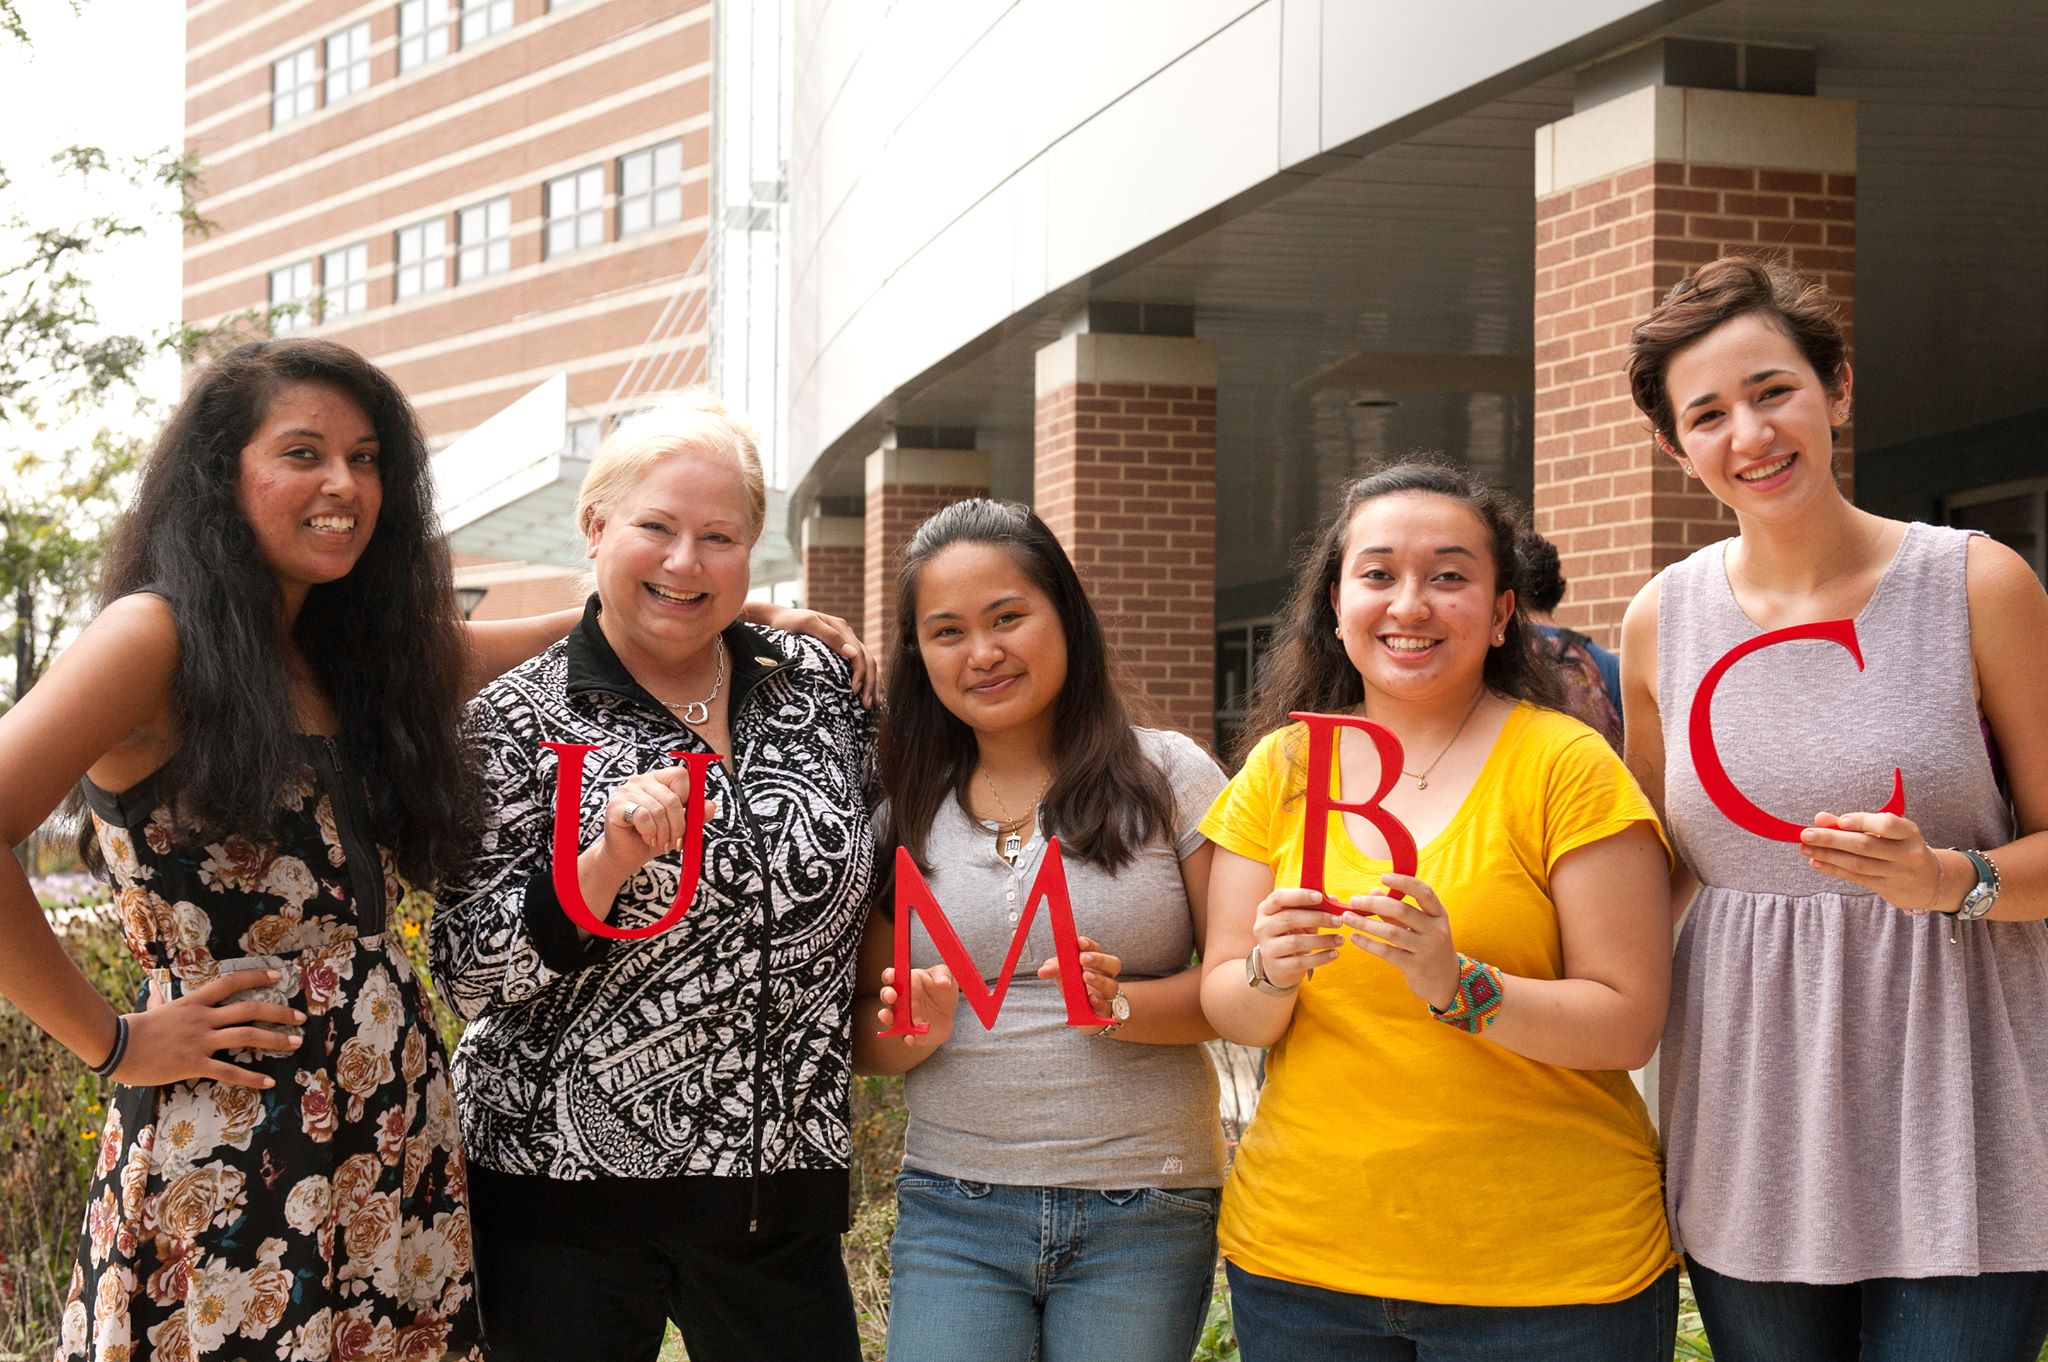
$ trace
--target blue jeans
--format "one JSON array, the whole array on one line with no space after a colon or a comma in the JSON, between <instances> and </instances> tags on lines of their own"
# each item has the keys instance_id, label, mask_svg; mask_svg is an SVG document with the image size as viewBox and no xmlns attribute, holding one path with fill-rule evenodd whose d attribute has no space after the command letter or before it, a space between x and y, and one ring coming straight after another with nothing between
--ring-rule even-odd
<instances>
[{"instance_id":1,"label":"blue jeans","mask_svg":"<svg viewBox=\"0 0 2048 1362\"><path fill-rule=\"evenodd\" d=\"M905 1168L898 1178L899 1218L891 1249L892 1274L887 1362L1094 1362L1187 1362L1199 1340L1212 1290L1219 1189L1153 1189L1099 1190L978 1183Z\"/></svg>"},{"instance_id":2,"label":"blue jeans","mask_svg":"<svg viewBox=\"0 0 2048 1362\"><path fill-rule=\"evenodd\" d=\"M1670 1362L1675 1346L1678 1270L1675 1266L1633 1297L1612 1304L1523 1307L1482 1307L1423 1303L1342 1292L1263 1277L1225 1263L1242 1362L1496 1362Z\"/></svg>"},{"instance_id":3,"label":"blue jeans","mask_svg":"<svg viewBox=\"0 0 2048 1362\"><path fill-rule=\"evenodd\" d=\"M1842 1285L1750 1281L1725 1276L1689 1259L1689 1273L1716 1362L1952 1362L2035 1362L2048 1335L2048 1272L1993 1273L1970 1277L1878 1278Z\"/></svg>"}]
</instances>

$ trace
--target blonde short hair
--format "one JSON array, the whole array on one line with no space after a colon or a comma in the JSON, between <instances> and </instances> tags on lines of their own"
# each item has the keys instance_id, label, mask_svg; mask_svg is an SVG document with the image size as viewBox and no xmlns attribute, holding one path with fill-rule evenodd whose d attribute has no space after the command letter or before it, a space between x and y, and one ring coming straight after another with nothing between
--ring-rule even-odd
<instances>
[{"instance_id":1,"label":"blonde short hair","mask_svg":"<svg viewBox=\"0 0 2048 1362\"><path fill-rule=\"evenodd\" d=\"M626 418L597 446L579 492L576 510L577 530L587 536L595 519L607 515L656 464L683 453L704 453L730 463L739 473L748 495L750 539L758 540L766 521L766 488L754 429L743 419L728 411L718 395L706 387L692 386Z\"/></svg>"}]
</instances>

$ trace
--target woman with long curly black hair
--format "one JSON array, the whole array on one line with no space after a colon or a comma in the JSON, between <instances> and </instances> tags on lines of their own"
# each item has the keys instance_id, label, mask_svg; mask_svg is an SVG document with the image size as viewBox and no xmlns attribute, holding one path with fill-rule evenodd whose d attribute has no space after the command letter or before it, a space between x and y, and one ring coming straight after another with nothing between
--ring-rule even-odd
<instances>
[{"instance_id":1,"label":"woman with long curly black hair","mask_svg":"<svg viewBox=\"0 0 2048 1362\"><path fill-rule=\"evenodd\" d=\"M323 341L253 341L202 370L158 441L105 565L102 611L0 724L0 826L18 843L77 785L91 816L84 835L115 883L123 937L148 969L149 1007L118 1016L67 959L17 865L0 864L0 992L116 1086L100 1148L64 1326L62 1356L480 1357L465 1186L446 1062L420 982L384 926L403 881L430 885L449 869L477 828L480 791L457 732L462 703L474 686L561 635L573 614L475 626L460 620L433 503L428 451L410 406L388 377L353 352Z\"/></svg>"}]
</instances>

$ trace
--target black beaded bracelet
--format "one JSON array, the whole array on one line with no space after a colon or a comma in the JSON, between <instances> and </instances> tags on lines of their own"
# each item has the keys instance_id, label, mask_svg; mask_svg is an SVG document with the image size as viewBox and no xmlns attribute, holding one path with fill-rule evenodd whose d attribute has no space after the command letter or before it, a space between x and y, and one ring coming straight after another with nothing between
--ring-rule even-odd
<instances>
[{"instance_id":1,"label":"black beaded bracelet","mask_svg":"<svg viewBox=\"0 0 2048 1362\"><path fill-rule=\"evenodd\" d=\"M107 1059L100 1064L91 1067L91 1072L99 1078L110 1079L123 1060L129 1037L129 1025L124 1015L117 1014L117 1029L112 1049Z\"/></svg>"}]
</instances>

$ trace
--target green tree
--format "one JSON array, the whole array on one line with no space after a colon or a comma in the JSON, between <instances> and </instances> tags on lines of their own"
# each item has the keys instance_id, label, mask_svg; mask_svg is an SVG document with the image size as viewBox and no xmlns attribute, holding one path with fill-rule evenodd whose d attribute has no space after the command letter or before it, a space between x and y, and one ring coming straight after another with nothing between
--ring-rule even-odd
<instances>
[{"instance_id":1,"label":"green tree","mask_svg":"<svg viewBox=\"0 0 2048 1362\"><path fill-rule=\"evenodd\" d=\"M19 699L44 669L54 641L77 622L87 605L103 537L119 512L123 480L139 459L140 445L134 434L156 416L137 385L145 365L167 351L184 361L269 329L272 315L262 310L237 314L212 325L171 324L148 336L106 327L93 303L93 266L110 246L174 219L184 233L203 235L211 227L197 210L199 164L193 155L166 149L147 156L115 158L95 146L71 146L52 157L63 183L88 197L110 188L136 208L85 212L57 221L32 219L12 178L0 166L0 463L10 474L0 496L0 659L0 709ZM0 0L0 56L30 42L17 0Z\"/></svg>"}]
</instances>

